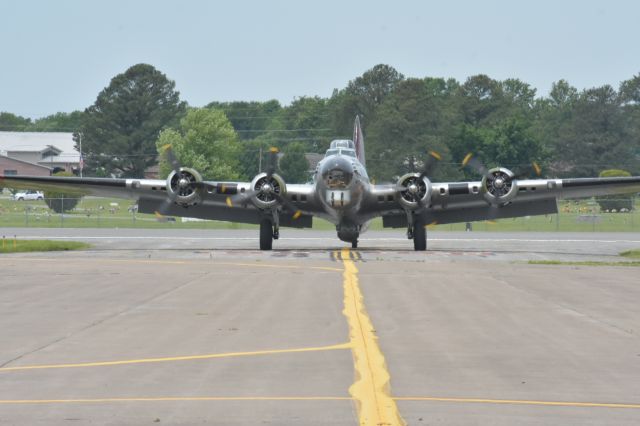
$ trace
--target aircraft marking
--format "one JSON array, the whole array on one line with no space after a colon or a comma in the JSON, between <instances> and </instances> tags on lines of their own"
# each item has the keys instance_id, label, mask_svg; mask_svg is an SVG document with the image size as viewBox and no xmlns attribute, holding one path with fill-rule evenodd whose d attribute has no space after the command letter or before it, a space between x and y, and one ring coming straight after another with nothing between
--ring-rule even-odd
<instances>
[{"instance_id":1,"label":"aircraft marking","mask_svg":"<svg viewBox=\"0 0 640 426\"><path fill-rule=\"evenodd\" d=\"M378 345L373 325L366 311L362 295L358 283L358 270L350 256L350 251L347 247L341 251L341 257L344 267L343 279L344 283L344 308L343 313L346 317L349 327L349 335L352 348L356 378L349 391L356 402L361 425L406 425L401 417L395 402L390 396L389 387L390 375L387 369L384 357Z\"/></svg>"}]
</instances>

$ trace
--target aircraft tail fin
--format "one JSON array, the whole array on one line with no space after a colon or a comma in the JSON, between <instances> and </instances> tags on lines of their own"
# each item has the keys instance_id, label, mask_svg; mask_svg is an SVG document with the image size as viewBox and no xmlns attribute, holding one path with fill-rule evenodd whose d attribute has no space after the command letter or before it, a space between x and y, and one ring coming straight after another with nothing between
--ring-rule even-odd
<instances>
[{"instance_id":1,"label":"aircraft tail fin","mask_svg":"<svg viewBox=\"0 0 640 426\"><path fill-rule=\"evenodd\" d=\"M354 126L353 141L355 145L356 155L361 164L365 167L365 158L364 139L361 127L359 115L356 115Z\"/></svg>"}]
</instances>

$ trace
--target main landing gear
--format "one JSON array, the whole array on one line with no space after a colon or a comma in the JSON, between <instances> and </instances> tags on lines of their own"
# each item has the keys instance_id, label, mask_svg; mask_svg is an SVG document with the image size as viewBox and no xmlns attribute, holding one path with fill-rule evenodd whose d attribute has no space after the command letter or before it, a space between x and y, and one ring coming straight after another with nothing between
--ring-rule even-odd
<instances>
[{"instance_id":1,"label":"main landing gear","mask_svg":"<svg viewBox=\"0 0 640 426\"><path fill-rule=\"evenodd\" d=\"M407 235L409 239L413 239L414 247L414 251L425 251L427 247L425 220L419 216L414 216L412 222L409 226L407 231Z\"/></svg>"},{"instance_id":2,"label":"main landing gear","mask_svg":"<svg viewBox=\"0 0 640 426\"><path fill-rule=\"evenodd\" d=\"M265 216L260 223L260 250L272 250L272 246L273 240L279 238L279 228L277 222L274 226L274 220Z\"/></svg>"}]
</instances>

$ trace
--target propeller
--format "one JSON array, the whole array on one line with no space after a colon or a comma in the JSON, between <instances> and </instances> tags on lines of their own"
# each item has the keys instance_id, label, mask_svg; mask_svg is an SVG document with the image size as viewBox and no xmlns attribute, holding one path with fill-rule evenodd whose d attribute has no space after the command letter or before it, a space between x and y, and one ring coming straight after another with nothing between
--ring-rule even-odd
<instances>
[{"instance_id":1,"label":"propeller","mask_svg":"<svg viewBox=\"0 0 640 426\"><path fill-rule=\"evenodd\" d=\"M480 159L476 157L470 152L464 158L462 162L462 167L467 167L477 172L483 176L483 184L485 188L487 201L489 201L489 210L487 216L487 221L492 222L498 215L501 204L496 204L494 200L506 197L507 204L515 193L510 198L509 195L516 180L529 177L532 173L540 177L542 170L537 162L533 161L530 166L521 170L516 174L507 169L501 168L488 169Z\"/></svg>"},{"instance_id":2,"label":"propeller","mask_svg":"<svg viewBox=\"0 0 640 426\"><path fill-rule=\"evenodd\" d=\"M418 208L414 211L418 212L424 210L429 198L424 196L429 189L429 185L425 183L425 179L432 175L438 162L442 157L438 152L430 150L421 170L418 176L412 175L408 175L408 178L397 185L397 190L400 192L400 196L411 203L418 203Z\"/></svg>"},{"instance_id":3,"label":"propeller","mask_svg":"<svg viewBox=\"0 0 640 426\"><path fill-rule=\"evenodd\" d=\"M260 188L243 192L236 195L227 197L225 201L227 206L231 208L235 205L245 205L254 197L263 196L264 201L268 201L275 200L279 206L283 206L288 210L292 212L292 216L294 220L299 218L303 213L298 209L286 198L274 189L272 176L276 173L277 163L277 156L279 152L278 147L271 147L269 150L269 161L265 171L266 175L264 179L265 181Z\"/></svg>"},{"instance_id":4,"label":"propeller","mask_svg":"<svg viewBox=\"0 0 640 426\"><path fill-rule=\"evenodd\" d=\"M167 192L167 197L155 212L157 218L164 218L172 204L176 203L178 197L193 194L196 190L214 188L213 186L195 178L193 174L188 172L183 169L172 148L171 144L166 144L161 148L161 152L171 167L174 174L168 185L175 184L176 190Z\"/></svg>"}]
</instances>

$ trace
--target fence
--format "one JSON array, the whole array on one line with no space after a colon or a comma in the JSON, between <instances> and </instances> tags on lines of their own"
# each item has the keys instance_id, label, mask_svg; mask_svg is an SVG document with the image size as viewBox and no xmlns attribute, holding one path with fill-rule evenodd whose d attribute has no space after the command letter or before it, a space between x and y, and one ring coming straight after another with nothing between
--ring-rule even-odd
<instances>
[{"instance_id":1,"label":"fence","mask_svg":"<svg viewBox=\"0 0 640 426\"><path fill-rule=\"evenodd\" d=\"M0 227L30 227L135 228L226 228L235 229L244 225L213 221L196 221L182 222L147 214L139 214L133 201L92 197L85 197L79 201L73 209L64 213L57 213L48 207L46 201L17 201L7 198L0 198ZM591 232L605 231L610 232L640 232L640 209L637 200L633 211L617 212L601 212L596 202L592 200L559 202L559 214L524 217L491 221L475 222L471 224L472 231L517 231L574 232L578 231ZM467 227L465 223L446 225L437 225L434 229L464 231ZM314 220L314 228L323 229L336 229L331 225L321 220ZM374 220L370 229L382 229L381 220ZM62 205L71 203L71 199L56 199Z\"/></svg>"}]
</instances>

